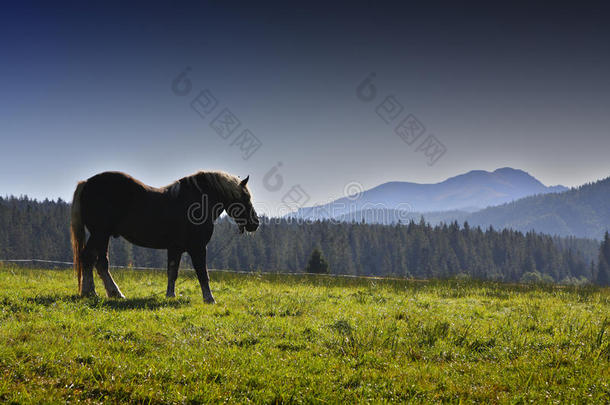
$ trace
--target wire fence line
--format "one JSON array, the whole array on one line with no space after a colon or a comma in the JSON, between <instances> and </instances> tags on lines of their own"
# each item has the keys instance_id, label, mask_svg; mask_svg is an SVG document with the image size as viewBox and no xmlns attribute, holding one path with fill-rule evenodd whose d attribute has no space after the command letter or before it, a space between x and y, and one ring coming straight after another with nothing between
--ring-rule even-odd
<instances>
[{"instance_id":1,"label":"wire fence line","mask_svg":"<svg viewBox=\"0 0 610 405\"><path fill-rule=\"evenodd\" d=\"M58 261L41 259L0 259L0 263L38 263L57 264L69 266L73 266L73 262ZM149 267L125 266L111 265L108 267L115 268L125 269L148 270L166 270L161 268Z\"/></svg>"},{"instance_id":2,"label":"wire fence line","mask_svg":"<svg viewBox=\"0 0 610 405\"><path fill-rule=\"evenodd\" d=\"M32 258L30 259L0 259L0 263L6 262L19 263L29 263L27 262L35 263L58 264L60 265L73 266L73 262L60 261L41 259L36 259ZM109 265L110 268L144 270L166 270L166 268L151 267L131 266ZM234 233L227 243L216 249L213 253L213 256L225 250L234 239L235 235ZM251 273L246 271L218 270L213 271L225 271L232 272ZM195 269L186 267L180 269L191 270Z\"/></svg>"},{"instance_id":3,"label":"wire fence line","mask_svg":"<svg viewBox=\"0 0 610 405\"><path fill-rule=\"evenodd\" d=\"M248 274L279 275L302 276L316 276L342 278L366 279L373 280L394 280L401 281L408 280L415 281L417 280L397 277L368 276L360 275L338 274L308 273L309 272L280 272L252 271L221 269L208 269L214 272L220 272L240 274ZM59 261L40 259L0 259L0 263L41 263L62 265L69 266L73 266L72 262ZM150 267L121 266L115 265L110 265L109 268L120 269L143 270L149 270L166 271L166 268ZM179 268L182 270L195 271L191 268Z\"/></svg>"}]
</instances>

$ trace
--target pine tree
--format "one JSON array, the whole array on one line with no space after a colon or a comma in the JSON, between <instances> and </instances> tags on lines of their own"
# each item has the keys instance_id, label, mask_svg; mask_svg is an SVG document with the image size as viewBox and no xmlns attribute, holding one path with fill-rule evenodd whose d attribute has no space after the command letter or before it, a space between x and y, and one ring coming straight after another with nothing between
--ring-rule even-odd
<instances>
[{"instance_id":1,"label":"pine tree","mask_svg":"<svg viewBox=\"0 0 610 405\"><path fill-rule=\"evenodd\" d=\"M322 256L322 254L319 248L315 248L312 253L306 268L306 272L310 273L327 274L329 271L329 267L327 262Z\"/></svg>"},{"instance_id":2,"label":"pine tree","mask_svg":"<svg viewBox=\"0 0 610 405\"><path fill-rule=\"evenodd\" d=\"M600 247L598 266L597 278L596 280L598 285L606 286L610 285L610 240L609 233L606 231L604 239Z\"/></svg>"},{"instance_id":3,"label":"pine tree","mask_svg":"<svg viewBox=\"0 0 610 405\"><path fill-rule=\"evenodd\" d=\"M557 280L572 280L585 278L608 285L610 261L610 243L607 235L601 250L598 242L575 238L554 238L534 232L525 233L511 230L482 229L465 223L461 228L456 222L432 226L423 220L391 225L352 223L334 223L330 221L298 222L279 219L261 227L252 238L235 237L235 226L226 218L220 218L208 249L208 267L238 270L295 271L305 268L311 259L313 248L324 249L325 261L320 251L319 262L324 262L326 270L339 274L374 275L384 276L397 275L421 278L453 276L462 273L481 279L500 279L508 281L519 281L525 272L538 272L540 277L549 276ZM31 258L71 261L72 256L69 231L70 205L63 201L38 201L25 198L0 198L0 259ZM136 247L119 238L113 240L110 246L110 259L112 264L163 268L167 265L165 252ZM601 262L591 269L586 264L599 257ZM189 255L183 255L184 266L190 266Z\"/></svg>"}]
</instances>

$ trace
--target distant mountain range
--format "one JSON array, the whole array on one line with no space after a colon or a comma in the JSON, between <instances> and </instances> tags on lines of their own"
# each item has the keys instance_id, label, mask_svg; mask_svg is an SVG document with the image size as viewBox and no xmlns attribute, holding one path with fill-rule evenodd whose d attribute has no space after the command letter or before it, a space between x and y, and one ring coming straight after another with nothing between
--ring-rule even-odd
<instances>
[{"instance_id":1,"label":"distant mountain range","mask_svg":"<svg viewBox=\"0 0 610 405\"><path fill-rule=\"evenodd\" d=\"M472 171L435 184L420 184L401 182L386 183L349 198L341 198L326 205L304 208L291 215L308 220L325 219L385 224L424 219L432 224L467 221L473 226L516 229L525 232L532 230L553 235L601 239L605 231L610 229L610 178L572 189L561 186L547 187L524 171L504 167L493 172Z\"/></svg>"},{"instance_id":2,"label":"distant mountain range","mask_svg":"<svg viewBox=\"0 0 610 405\"><path fill-rule=\"evenodd\" d=\"M573 236L598 239L602 238L605 231L610 230L610 177L597 182L584 185L562 193L532 196L510 203L488 208L471 214L466 218L470 224L485 226L492 225L497 228L510 228L522 231L534 230L554 235L565 236Z\"/></svg>"},{"instance_id":3,"label":"distant mountain range","mask_svg":"<svg viewBox=\"0 0 610 405\"><path fill-rule=\"evenodd\" d=\"M526 172L510 168L501 168L492 172L477 170L453 177L439 183L431 184L422 184L406 182L388 182L353 196L346 196L324 205L304 208L290 215L305 219L323 219L347 217L358 211L371 210L394 210L424 213L456 210L471 212L513 201L527 196L564 191L568 189L563 186L548 187Z\"/></svg>"}]
</instances>

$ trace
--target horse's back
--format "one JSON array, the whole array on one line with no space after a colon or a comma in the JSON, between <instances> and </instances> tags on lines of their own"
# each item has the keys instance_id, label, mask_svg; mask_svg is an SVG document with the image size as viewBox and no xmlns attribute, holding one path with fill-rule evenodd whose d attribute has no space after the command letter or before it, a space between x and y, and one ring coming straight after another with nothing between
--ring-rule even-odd
<instances>
[{"instance_id":1,"label":"horse's back","mask_svg":"<svg viewBox=\"0 0 610 405\"><path fill-rule=\"evenodd\" d=\"M149 187L125 173L119 172L103 172L92 177L87 180L81 195L81 204L83 212L83 219L89 228L97 228L114 234L116 226L135 209L142 205L144 201L148 200L147 196L159 193L156 189Z\"/></svg>"},{"instance_id":2,"label":"horse's back","mask_svg":"<svg viewBox=\"0 0 610 405\"><path fill-rule=\"evenodd\" d=\"M117 192L134 192L148 190L153 190L154 188L148 186L136 179L126 173L115 171L109 171L100 173L90 178L86 181L89 188L105 189L103 191L110 192L114 191Z\"/></svg>"}]
</instances>

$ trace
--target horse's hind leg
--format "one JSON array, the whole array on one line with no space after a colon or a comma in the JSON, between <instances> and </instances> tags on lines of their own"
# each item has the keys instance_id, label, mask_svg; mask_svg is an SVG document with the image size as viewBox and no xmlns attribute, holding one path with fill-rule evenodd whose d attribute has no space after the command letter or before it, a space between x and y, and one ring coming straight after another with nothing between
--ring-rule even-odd
<instances>
[{"instance_id":1,"label":"horse's hind leg","mask_svg":"<svg viewBox=\"0 0 610 405\"><path fill-rule=\"evenodd\" d=\"M80 254L82 263L82 275L80 296L89 296L96 295L92 270L97 260L99 252L99 246L97 242L97 238L92 234L89 238L83 250Z\"/></svg>"},{"instance_id":2,"label":"horse's hind leg","mask_svg":"<svg viewBox=\"0 0 610 405\"><path fill-rule=\"evenodd\" d=\"M109 264L107 251L108 249L109 237L106 237L104 241L101 245L101 249L96 263L96 269L99 276L102 280L104 284L106 291L108 297L113 298L125 298L113 279L109 271Z\"/></svg>"},{"instance_id":3,"label":"horse's hind leg","mask_svg":"<svg viewBox=\"0 0 610 405\"><path fill-rule=\"evenodd\" d=\"M172 249L168 249L168 282L167 286L166 297L175 297L175 283L177 278L182 252L177 251Z\"/></svg>"}]
</instances>

